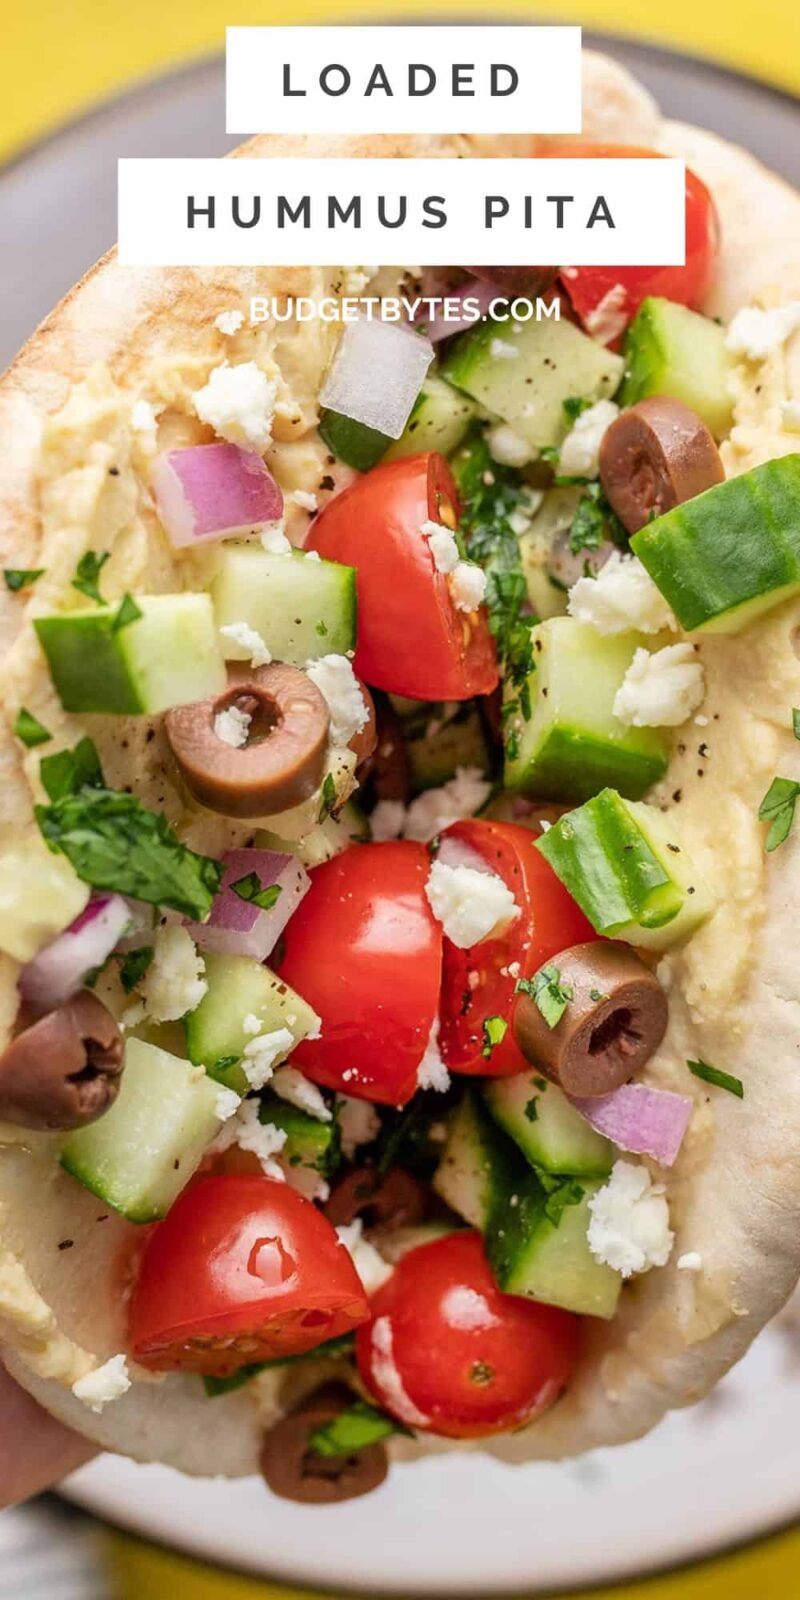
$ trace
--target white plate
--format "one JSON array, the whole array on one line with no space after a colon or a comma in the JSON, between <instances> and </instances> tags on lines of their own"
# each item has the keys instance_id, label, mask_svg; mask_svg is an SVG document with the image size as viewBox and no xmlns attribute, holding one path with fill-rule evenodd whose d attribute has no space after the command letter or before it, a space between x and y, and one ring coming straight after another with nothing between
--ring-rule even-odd
<instances>
[{"instance_id":1,"label":"white plate","mask_svg":"<svg viewBox=\"0 0 800 1600\"><path fill-rule=\"evenodd\" d=\"M167 1469L106 1457L72 1477L65 1492L77 1503L132 1531L206 1559L273 1579L370 1593L489 1595L605 1583L701 1558L788 1523L800 1513L800 1305L763 1333L744 1362L697 1408L668 1417L647 1439L617 1450L597 1452L575 1463L511 1468L479 1456L433 1458L393 1470L386 1484L367 1500L332 1508L305 1508L274 1499L257 1479L191 1481Z\"/></svg>"}]
</instances>

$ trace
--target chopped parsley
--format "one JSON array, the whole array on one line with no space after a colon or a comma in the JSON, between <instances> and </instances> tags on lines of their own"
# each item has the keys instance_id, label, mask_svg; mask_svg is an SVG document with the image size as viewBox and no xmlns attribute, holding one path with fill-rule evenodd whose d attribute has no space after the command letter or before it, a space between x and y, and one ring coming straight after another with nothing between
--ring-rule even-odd
<instances>
[{"instance_id":1,"label":"chopped parsley","mask_svg":"<svg viewBox=\"0 0 800 1600\"><path fill-rule=\"evenodd\" d=\"M701 1061L687 1061L687 1066L694 1076L710 1084L721 1088L741 1099L744 1097L744 1087L742 1081L736 1077Z\"/></svg>"},{"instance_id":2,"label":"chopped parsley","mask_svg":"<svg viewBox=\"0 0 800 1600\"><path fill-rule=\"evenodd\" d=\"M624 528L609 504L598 480L587 484L584 492L581 496L569 529L569 546L572 553L577 553L582 550L597 550L607 538L622 548L627 548L628 538Z\"/></svg>"},{"instance_id":3,"label":"chopped parsley","mask_svg":"<svg viewBox=\"0 0 800 1600\"><path fill-rule=\"evenodd\" d=\"M274 884L263 889L257 873L253 871L230 885L231 890L241 899L255 905L262 910L269 910L276 904L282 892L282 885Z\"/></svg>"},{"instance_id":4,"label":"chopped parsley","mask_svg":"<svg viewBox=\"0 0 800 1600\"><path fill-rule=\"evenodd\" d=\"M4 569L3 574L6 585L10 592L15 593L34 584L44 573L46 569Z\"/></svg>"},{"instance_id":5,"label":"chopped parsley","mask_svg":"<svg viewBox=\"0 0 800 1600\"><path fill-rule=\"evenodd\" d=\"M495 1047L501 1043L507 1033L508 1023L504 1018L498 1015L494 1015L485 1019L483 1023L483 1031L484 1041L481 1054L484 1059L490 1058Z\"/></svg>"},{"instance_id":6,"label":"chopped parsley","mask_svg":"<svg viewBox=\"0 0 800 1600\"><path fill-rule=\"evenodd\" d=\"M308 1449L318 1455L326 1458L351 1455L380 1441L392 1434L400 1433L413 1438L411 1430L371 1404L357 1398L349 1406L330 1421L312 1432L308 1441Z\"/></svg>"},{"instance_id":7,"label":"chopped parsley","mask_svg":"<svg viewBox=\"0 0 800 1600\"><path fill-rule=\"evenodd\" d=\"M590 998L594 1004L598 1004L606 1002L609 998L608 995L594 988L590 992Z\"/></svg>"},{"instance_id":8,"label":"chopped parsley","mask_svg":"<svg viewBox=\"0 0 800 1600\"><path fill-rule=\"evenodd\" d=\"M562 404L564 413L568 422L573 423L587 410L591 408L594 402L584 397L575 395L566 397Z\"/></svg>"},{"instance_id":9,"label":"chopped parsley","mask_svg":"<svg viewBox=\"0 0 800 1600\"><path fill-rule=\"evenodd\" d=\"M786 840L793 825L796 804L800 791L800 782L776 776L772 782L759 807L758 820L770 822L765 847L768 853L775 850Z\"/></svg>"},{"instance_id":10,"label":"chopped parsley","mask_svg":"<svg viewBox=\"0 0 800 1600\"><path fill-rule=\"evenodd\" d=\"M329 771L326 775L322 785L321 796L321 803L317 819L319 824L325 821L333 812L336 804L337 796L336 784L333 776Z\"/></svg>"},{"instance_id":11,"label":"chopped parsley","mask_svg":"<svg viewBox=\"0 0 800 1600\"><path fill-rule=\"evenodd\" d=\"M792 713L792 724L794 736L800 741L800 709L793 708Z\"/></svg>"},{"instance_id":12,"label":"chopped parsley","mask_svg":"<svg viewBox=\"0 0 800 1600\"><path fill-rule=\"evenodd\" d=\"M547 1194L544 1206L544 1214L554 1227L558 1227L565 1209L580 1202L585 1192L583 1186L574 1178L555 1178L537 1168L537 1175Z\"/></svg>"},{"instance_id":13,"label":"chopped parsley","mask_svg":"<svg viewBox=\"0 0 800 1600\"><path fill-rule=\"evenodd\" d=\"M463 509L460 526L466 555L482 567L487 576L486 603L490 629L495 640L501 669L514 685L521 684L533 669L530 610L518 539L510 520L514 512L524 507L529 492L514 470L496 463L491 456L482 434L478 431L457 453L453 465Z\"/></svg>"},{"instance_id":14,"label":"chopped parsley","mask_svg":"<svg viewBox=\"0 0 800 1600\"><path fill-rule=\"evenodd\" d=\"M30 749L51 740L52 736L40 721L23 706L16 717L13 729L15 735L18 739Z\"/></svg>"},{"instance_id":15,"label":"chopped parsley","mask_svg":"<svg viewBox=\"0 0 800 1600\"><path fill-rule=\"evenodd\" d=\"M538 1096L533 1096L526 1104L524 1108L524 1114L526 1119L531 1123L535 1123L538 1119Z\"/></svg>"},{"instance_id":16,"label":"chopped parsley","mask_svg":"<svg viewBox=\"0 0 800 1600\"><path fill-rule=\"evenodd\" d=\"M130 994L144 976L151 965L155 952L154 946L142 946L127 953L122 960L120 968L120 981L126 994Z\"/></svg>"},{"instance_id":17,"label":"chopped parsley","mask_svg":"<svg viewBox=\"0 0 800 1600\"><path fill-rule=\"evenodd\" d=\"M555 1028L563 1016L568 1004L573 997L572 986L561 983L560 970L554 965L549 963L544 966L530 979L519 979L516 985L516 992L524 992L533 999L549 1028Z\"/></svg>"},{"instance_id":18,"label":"chopped parsley","mask_svg":"<svg viewBox=\"0 0 800 1600\"><path fill-rule=\"evenodd\" d=\"M46 793L52 802L57 802L67 795L74 794L84 787L103 787L104 780L96 748L91 738L83 737L76 746L44 757L40 763L39 774Z\"/></svg>"},{"instance_id":19,"label":"chopped parsley","mask_svg":"<svg viewBox=\"0 0 800 1600\"><path fill-rule=\"evenodd\" d=\"M142 611L130 594L126 592L111 622L111 633L115 634L131 624L142 616Z\"/></svg>"},{"instance_id":20,"label":"chopped parsley","mask_svg":"<svg viewBox=\"0 0 800 1600\"><path fill-rule=\"evenodd\" d=\"M110 552L96 552L89 550L80 558L71 584L74 588L99 604L104 602L99 587L99 578L103 567L110 557Z\"/></svg>"}]
</instances>

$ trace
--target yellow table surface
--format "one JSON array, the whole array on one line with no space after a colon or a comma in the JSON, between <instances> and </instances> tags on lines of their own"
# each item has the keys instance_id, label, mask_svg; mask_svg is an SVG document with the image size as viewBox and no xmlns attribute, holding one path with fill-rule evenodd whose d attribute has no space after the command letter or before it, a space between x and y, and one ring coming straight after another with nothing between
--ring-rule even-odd
<instances>
[{"instance_id":1,"label":"yellow table surface","mask_svg":"<svg viewBox=\"0 0 800 1600\"><path fill-rule=\"evenodd\" d=\"M487 15L485 0L261 0L241 0L227 5L218 0L69 0L11 0L12 14L4 16L0 57L0 160L133 81L223 49L225 24L389 19L395 16ZM796 0L668 0L634 10L630 0L542 0L541 10L524 0L502 0L503 16L569 19L603 31L645 38L686 50L800 92L800 13ZM622 1589L595 1591L595 1600L789 1600L800 1593L800 1531L783 1535L726 1558ZM162 1600L179 1593L182 1600L315 1600L315 1596L224 1574L116 1535L108 1545L118 1600Z\"/></svg>"}]
</instances>

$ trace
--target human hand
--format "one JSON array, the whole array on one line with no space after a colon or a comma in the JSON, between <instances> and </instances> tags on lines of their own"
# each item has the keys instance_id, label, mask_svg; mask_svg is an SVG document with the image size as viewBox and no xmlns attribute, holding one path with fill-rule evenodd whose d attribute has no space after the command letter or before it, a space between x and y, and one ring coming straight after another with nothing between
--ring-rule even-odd
<instances>
[{"instance_id":1,"label":"human hand","mask_svg":"<svg viewBox=\"0 0 800 1600\"><path fill-rule=\"evenodd\" d=\"M0 1366L0 1509L32 1496L53 1484L96 1454L96 1447L49 1416Z\"/></svg>"}]
</instances>

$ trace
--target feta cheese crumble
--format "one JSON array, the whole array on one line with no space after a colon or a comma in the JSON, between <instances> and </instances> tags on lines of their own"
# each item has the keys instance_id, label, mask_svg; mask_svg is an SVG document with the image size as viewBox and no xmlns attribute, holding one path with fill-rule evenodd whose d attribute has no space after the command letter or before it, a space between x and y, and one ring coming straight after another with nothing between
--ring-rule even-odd
<instances>
[{"instance_id":1,"label":"feta cheese crumble","mask_svg":"<svg viewBox=\"0 0 800 1600\"><path fill-rule=\"evenodd\" d=\"M305 510L310 513L314 513L318 508L318 500L316 494L312 492L296 489L290 493L287 497L290 502Z\"/></svg>"},{"instance_id":2,"label":"feta cheese crumble","mask_svg":"<svg viewBox=\"0 0 800 1600\"><path fill-rule=\"evenodd\" d=\"M286 1056L294 1045L294 1037L288 1028L281 1028L259 1035L249 1041L244 1050L242 1061L242 1070L252 1090L261 1090L272 1077L274 1066L278 1059Z\"/></svg>"},{"instance_id":3,"label":"feta cheese crumble","mask_svg":"<svg viewBox=\"0 0 800 1600\"><path fill-rule=\"evenodd\" d=\"M306 673L326 700L330 714L330 741L336 746L345 747L355 735L365 727L369 719L369 714L359 682L347 657L339 654L330 654L307 663Z\"/></svg>"},{"instance_id":4,"label":"feta cheese crumble","mask_svg":"<svg viewBox=\"0 0 800 1600\"><path fill-rule=\"evenodd\" d=\"M319 1121L328 1122L332 1121L332 1114L317 1085L313 1083L299 1070L290 1066L280 1066L274 1072L271 1082L271 1088L278 1096Z\"/></svg>"},{"instance_id":5,"label":"feta cheese crumble","mask_svg":"<svg viewBox=\"0 0 800 1600\"><path fill-rule=\"evenodd\" d=\"M436 570L446 574L453 572L459 563L459 552L453 533L441 524L429 519L421 525L420 531L427 539Z\"/></svg>"},{"instance_id":6,"label":"feta cheese crumble","mask_svg":"<svg viewBox=\"0 0 800 1600\"><path fill-rule=\"evenodd\" d=\"M428 1089L446 1093L450 1086L450 1075L441 1056L438 1043L440 1020L436 1017L432 1025L426 1048L417 1070L417 1086L423 1090Z\"/></svg>"},{"instance_id":7,"label":"feta cheese crumble","mask_svg":"<svg viewBox=\"0 0 800 1600\"><path fill-rule=\"evenodd\" d=\"M374 842L383 842L399 838L403 830L406 817L406 809L402 801L390 800L379 800L370 816L371 835Z\"/></svg>"},{"instance_id":8,"label":"feta cheese crumble","mask_svg":"<svg viewBox=\"0 0 800 1600\"><path fill-rule=\"evenodd\" d=\"M519 910L509 889L497 874L462 865L449 866L440 861L434 861L426 885L426 895L435 918L441 923L446 936L458 948L467 949L487 938L498 935L508 924L519 916Z\"/></svg>"},{"instance_id":9,"label":"feta cheese crumble","mask_svg":"<svg viewBox=\"0 0 800 1600\"><path fill-rule=\"evenodd\" d=\"M234 336L242 326L245 320L244 313L239 310L229 310L219 313L214 320L214 325L224 336Z\"/></svg>"},{"instance_id":10,"label":"feta cheese crumble","mask_svg":"<svg viewBox=\"0 0 800 1600\"><path fill-rule=\"evenodd\" d=\"M381 1127L380 1116L371 1102L344 1095L337 1098L337 1115L343 1156L348 1160L352 1160L358 1147L371 1142L377 1137Z\"/></svg>"},{"instance_id":11,"label":"feta cheese crumble","mask_svg":"<svg viewBox=\"0 0 800 1600\"><path fill-rule=\"evenodd\" d=\"M257 668L270 663L272 659L271 653L259 633L244 622L237 622L224 625L219 630L222 636L230 640L241 647L247 654L253 667Z\"/></svg>"},{"instance_id":12,"label":"feta cheese crumble","mask_svg":"<svg viewBox=\"0 0 800 1600\"><path fill-rule=\"evenodd\" d=\"M426 843L453 822L474 815L488 800L492 787L491 783L477 767L457 767L455 776L442 786L425 791L413 800L407 810L401 830L404 837Z\"/></svg>"},{"instance_id":13,"label":"feta cheese crumble","mask_svg":"<svg viewBox=\"0 0 800 1600\"><path fill-rule=\"evenodd\" d=\"M596 577L581 576L569 591L568 612L576 621L595 627L600 634L611 635L632 630L649 634L667 629L676 630L677 625L671 609L643 566L635 556L613 551Z\"/></svg>"},{"instance_id":14,"label":"feta cheese crumble","mask_svg":"<svg viewBox=\"0 0 800 1600\"><path fill-rule=\"evenodd\" d=\"M250 1037L257 1035L262 1031L262 1020L254 1013L247 1013L242 1020L242 1028L246 1035Z\"/></svg>"},{"instance_id":15,"label":"feta cheese crumble","mask_svg":"<svg viewBox=\"0 0 800 1600\"><path fill-rule=\"evenodd\" d=\"M449 576L450 593L457 610L469 613L475 611L482 603L485 597L487 581L486 573L475 563L460 561Z\"/></svg>"},{"instance_id":16,"label":"feta cheese crumble","mask_svg":"<svg viewBox=\"0 0 800 1600\"><path fill-rule=\"evenodd\" d=\"M279 520L263 526L260 536L260 542L264 550L269 554L290 554L293 547L285 534L283 521Z\"/></svg>"},{"instance_id":17,"label":"feta cheese crumble","mask_svg":"<svg viewBox=\"0 0 800 1600\"><path fill-rule=\"evenodd\" d=\"M213 730L217 738L233 748L243 748L247 743L252 717L234 704L228 708L217 713L214 719Z\"/></svg>"},{"instance_id":18,"label":"feta cheese crumble","mask_svg":"<svg viewBox=\"0 0 800 1600\"><path fill-rule=\"evenodd\" d=\"M287 1137L286 1131L278 1128L273 1124L261 1124L258 1117L259 1103L256 1099L244 1099L240 1103L236 1113L227 1119L209 1148L212 1152L223 1153L234 1145L257 1156L265 1175L282 1181L284 1177L283 1171L275 1158L283 1148Z\"/></svg>"},{"instance_id":19,"label":"feta cheese crumble","mask_svg":"<svg viewBox=\"0 0 800 1600\"><path fill-rule=\"evenodd\" d=\"M155 937L153 958L140 984L140 989L149 1017L158 1022L175 1021L197 1008L207 991L207 984L203 976L205 964L187 930L177 923L168 923L159 929Z\"/></svg>"},{"instance_id":20,"label":"feta cheese crumble","mask_svg":"<svg viewBox=\"0 0 800 1600\"><path fill-rule=\"evenodd\" d=\"M645 1166L618 1159L606 1185L589 1198L591 1217L587 1234L590 1252L597 1261L606 1264L626 1278L666 1264L672 1250L674 1236L669 1226L669 1213L663 1185L654 1184Z\"/></svg>"},{"instance_id":21,"label":"feta cheese crumble","mask_svg":"<svg viewBox=\"0 0 800 1600\"><path fill-rule=\"evenodd\" d=\"M695 1273L702 1271L703 1261L702 1255L695 1251L683 1253L678 1259L676 1265L679 1270Z\"/></svg>"},{"instance_id":22,"label":"feta cheese crumble","mask_svg":"<svg viewBox=\"0 0 800 1600\"><path fill-rule=\"evenodd\" d=\"M559 459L560 474L591 479L597 477L599 470L599 452L604 434L619 414L619 407L612 401L600 400L582 412L575 420L574 424L561 445Z\"/></svg>"},{"instance_id":23,"label":"feta cheese crumble","mask_svg":"<svg viewBox=\"0 0 800 1600\"><path fill-rule=\"evenodd\" d=\"M703 667L690 643L682 642L651 653L643 648L637 649L614 700L613 713L626 726L646 727L679 726L695 711L704 698L705 686Z\"/></svg>"},{"instance_id":24,"label":"feta cheese crumble","mask_svg":"<svg viewBox=\"0 0 800 1600\"><path fill-rule=\"evenodd\" d=\"M99 1414L105 1405L119 1398L130 1389L131 1383L125 1354L117 1354L72 1384L72 1393L93 1412Z\"/></svg>"},{"instance_id":25,"label":"feta cheese crumble","mask_svg":"<svg viewBox=\"0 0 800 1600\"><path fill-rule=\"evenodd\" d=\"M376 1293L392 1274L393 1268L380 1254L376 1247L363 1237L363 1223L361 1218L357 1216L352 1223L337 1226L336 1231L340 1242L348 1252L365 1291L370 1296Z\"/></svg>"},{"instance_id":26,"label":"feta cheese crumble","mask_svg":"<svg viewBox=\"0 0 800 1600\"><path fill-rule=\"evenodd\" d=\"M237 1113L242 1098L236 1091L226 1087L221 1087L218 1092L215 1099L215 1114L220 1121L224 1123Z\"/></svg>"},{"instance_id":27,"label":"feta cheese crumble","mask_svg":"<svg viewBox=\"0 0 800 1600\"><path fill-rule=\"evenodd\" d=\"M800 301L793 301L783 307L767 310L755 307L745 307L738 311L729 325L725 339L726 346L733 354L742 355L753 361L762 361L786 342L800 325Z\"/></svg>"},{"instance_id":28,"label":"feta cheese crumble","mask_svg":"<svg viewBox=\"0 0 800 1600\"><path fill-rule=\"evenodd\" d=\"M278 386L252 361L231 366L227 361L211 371L207 384L193 395L195 410L200 420L212 427L220 438L263 452L271 442L271 428Z\"/></svg>"},{"instance_id":29,"label":"feta cheese crumble","mask_svg":"<svg viewBox=\"0 0 800 1600\"><path fill-rule=\"evenodd\" d=\"M506 423L491 426L486 432L485 438L492 458L499 464L519 468L525 466L531 459L534 453L530 445Z\"/></svg>"}]
</instances>

